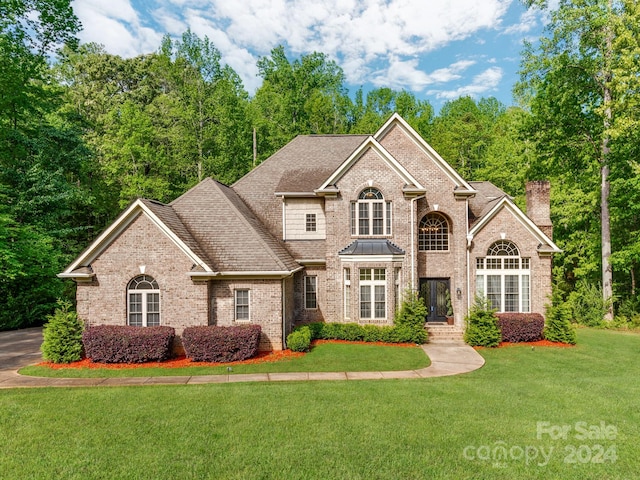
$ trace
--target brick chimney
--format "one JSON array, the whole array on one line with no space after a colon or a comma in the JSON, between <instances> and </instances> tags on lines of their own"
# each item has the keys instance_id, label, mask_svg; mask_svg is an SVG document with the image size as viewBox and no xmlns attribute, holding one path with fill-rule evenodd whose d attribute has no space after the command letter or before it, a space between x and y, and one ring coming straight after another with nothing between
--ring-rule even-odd
<instances>
[{"instance_id":1,"label":"brick chimney","mask_svg":"<svg viewBox=\"0 0 640 480\"><path fill-rule=\"evenodd\" d=\"M553 228L550 216L550 181L531 181L526 183L526 202L527 216L552 240Z\"/></svg>"}]
</instances>

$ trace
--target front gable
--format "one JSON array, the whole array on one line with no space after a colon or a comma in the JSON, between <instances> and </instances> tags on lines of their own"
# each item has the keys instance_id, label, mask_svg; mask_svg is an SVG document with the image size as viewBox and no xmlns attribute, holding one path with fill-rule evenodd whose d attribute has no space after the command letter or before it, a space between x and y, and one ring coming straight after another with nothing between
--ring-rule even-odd
<instances>
[{"instance_id":1,"label":"front gable","mask_svg":"<svg viewBox=\"0 0 640 480\"><path fill-rule=\"evenodd\" d=\"M396 113L374 134L374 138L401 163L409 170L416 172L415 175L423 184L436 182L445 184L452 189L455 196L460 197L467 197L475 194L476 190L424 140L405 120Z\"/></svg>"},{"instance_id":2,"label":"front gable","mask_svg":"<svg viewBox=\"0 0 640 480\"><path fill-rule=\"evenodd\" d=\"M176 224L173 230L167 223L168 218L161 219L160 208L166 206L145 200L138 199L129 206L113 223L57 277L64 278L69 278L79 281L93 280L94 274L91 269L91 264L117 240L142 215L176 246L193 264L196 270L209 272L213 271L201 252L195 253L198 249L196 244L184 227L181 236L174 231Z\"/></svg>"},{"instance_id":3,"label":"front gable","mask_svg":"<svg viewBox=\"0 0 640 480\"><path fill-rule=\"evenodd\" d=\"M338 183L348 172L353 171L354 167L363 159L371 163L380 162L380 166L377 170L369 167L371 171L370 177L379 177L382 169L392 172L395 178L401 183L403 192L408 195L417 195L425 192L425 188L417 181L415 177L382 146L373 137L369 137L366 141L361 144L329 177L315 192L317 195L328 195L337 194L339 190Z\"/></svg>"}]
</instances>

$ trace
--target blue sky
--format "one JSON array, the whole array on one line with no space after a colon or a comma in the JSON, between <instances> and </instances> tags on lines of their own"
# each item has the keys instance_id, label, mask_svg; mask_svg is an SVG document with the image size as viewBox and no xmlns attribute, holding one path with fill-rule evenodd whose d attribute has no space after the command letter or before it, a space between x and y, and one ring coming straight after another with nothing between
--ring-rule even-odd
<instances>
[{"instance_id":1,"label":"blue sky","mask_svg":"<svg viewBox=\"0 0 640 480\"><path fill-rule=\"evenodd\" d=\"M467 94L477 98L494 96L507 105L513 104L512 89L517 79L523 39L534 41L540 36L546 18L544 12L528 10L517 0L107 0L74 0L73 6L84 27L79 36L82 41L102 43L109 53L129 57L157 50L163 35L167 33L176 38L189 28L201 37L207 36L221 53L223 62L229 64L242 78L246 89L252 94L260 84L255 61L278 45L283 44L291 58L315 51L326 53L340 65L345 73L350 95L362 86L365 91L382 86L412 91L419 99L427 99L437 110L447 101Z\"/></svg>"}]
</instances>

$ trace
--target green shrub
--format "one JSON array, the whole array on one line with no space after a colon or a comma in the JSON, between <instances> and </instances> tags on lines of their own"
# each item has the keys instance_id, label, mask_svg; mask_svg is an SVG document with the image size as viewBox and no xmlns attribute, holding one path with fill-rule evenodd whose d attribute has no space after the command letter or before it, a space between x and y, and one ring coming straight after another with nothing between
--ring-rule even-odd
<instances>
[{"instance_id":1,"label":"green shrub","mask_svg":"<svg viewBox=\"0 0 640 480\"><path fill-rule=\"evenodd\" d=\"M345 323L347 324L342 324L341 339L351 341L363 341L365 333L363 326L356 323Z\"/></svg>"},{"instance_id":2,"label":"green shrub","mask_svg":"<svg viewBox=\"0 0 640 480\"><path fill-rule=\"evenodd\" d=\"M604 316L607 310L608 303L604 301L601 285L590 283L584 280L580 280L577 284L575 290L568 295L567 304L569 319L586 326L597 327L605 326Z\"/></svg>"},{"instance_id":3,"label":"green shrub","mask_svg":"<svg viewBox=\"0 0 640 480\"><path fill-rule=\"evenodd\" d=\"M569 304L560 300L557 296L554 296L553 305L548 305L546 311L546 323L544 331L544 336L548 341L559 342L569 344L576 344L577 340L575 329L570 320L571 316L571 312Z\"/></svg>"},{"instance_id":4,"label":"green shrub","mask_svg":"<svg viewBox=\"0 0 640 480\"><path fill-rule=\"evenodd\" d=\"M471 346L477 346L494 347L498 346L501 340L501 333L498 324L498 318L486 299L476 298L476 302L474 303L465 319L466 325L464 336L464 341Z\"/></svg>"},{"instance_id":5,"label":"green shrub","mask_svg":"<svg viewBox=\"0 0 640 480\"><path fill-rule=\"evenodd\" d=\"M391 334L392 343L412 343L421 344L426 343L428 336L427 331L422 327L418 327L410 325L397 325L392 328Z\"/></svg>"},{"instance_id":6,"label":"green shrub","mask_svg":"<svg viewBox=\"0 0 640 480\"><path fill-rule=\"evenodd\" d=\"M309 328L312 340L319 339L323 338L322 334L325 323L323 322L315 322L305 325Z\"/></svg>"},{"instance_id":7,"label":"green shrub","mask_svg":"<svg viewBox=\"0 0 640 480\"><path fill-rule=\"evenodd\" d=\"M342 324L338 323L324 323L322 328L320 332L320 336L317 338L324 339L341 339L342 335Z\"/></svg>"},{"instance_id":8,"label":"green shrub","mask_svg":"<svg viewBox=\"0 0 640 480\"><path fill-rule=\"evenodd\" d=\"M377 342L382 341L383 333L382 327L374 325L367 324L362 326L363 332L363 341L368 342Z\"/></svg>"},{"instance_id":9,"label":"green shrub","mask_svg":"<svg viewBox=\"0 0 640 480\"><path fill-rule=\"evenodd\" d=\"M307 326L302 326L291 333L286 337L287 345L289 349L295 352L304 352L308 351L311 343L312 337L311 329Z\"/></svg>"},{"instance_id":10,"label":"green shrub","mask_svg":"<svg viewBox=\"0 0 640 480\"><path fill-rule=\"evenodd\" d=\"M426 343L428 334L421 324L419 327L406 324L390 326L388 325L381 326L368 324L362 325L355 323L334 323L314 322L296 328L292 334L302 329L306 329L309 331L310 341L319 339L357 341L395 343ZM293 350L289 342L290 335L287 339L287 345ZM294 338L294 342L299 341Z\"/></svg>"},{"instance_id":11,"label":"green shrub","mask_svg":"<svg viewBox=\"0 0 640 480\"><path fill-rule=\"evenodd\" d=\"M409 289L405 294L400 309L396 314L394 320L394 324L397 326L409 326L424 329L426 318L428 313L427 308L423 301L419 298L418 293Z\"/></svg>"},{"instance_id":12,"label":"green shrub","mask_svg":"<svg viewBox=\"0 0 640 480\"><path fill-rule=\"evenodd\" d=\"M84 326L82 321L78 319L76 312L70 311L71 303L67 301L58 301L58 307L52 315L47 316L48 321L45 325L43 331L43 343L41 348L44 359L56 363L67 363L82 360L82 334Z\"/></svg>"}]
</instances>

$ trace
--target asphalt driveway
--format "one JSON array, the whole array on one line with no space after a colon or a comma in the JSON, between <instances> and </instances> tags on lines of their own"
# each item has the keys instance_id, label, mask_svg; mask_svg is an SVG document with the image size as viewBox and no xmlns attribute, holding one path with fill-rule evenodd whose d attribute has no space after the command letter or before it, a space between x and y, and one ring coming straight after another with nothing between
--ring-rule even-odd
<instances>
[{"instance_id":1,"label":"asphalt driveway","mask_svg":"<svg viewBox=\"0 0 640 480\"><path fill-rule=\"evenodd\" d=\"M30 364L36 363L42 360L42 355L40 349L43 340L42 331L42 327L37 327L25 329L0 332L0 371L11 371Z\"/></svg>"}]
</instances>

